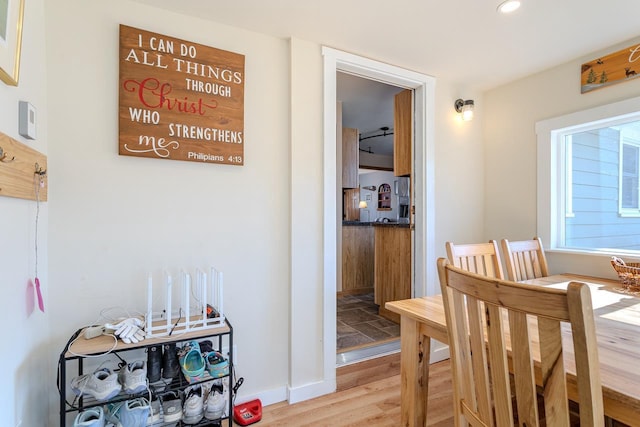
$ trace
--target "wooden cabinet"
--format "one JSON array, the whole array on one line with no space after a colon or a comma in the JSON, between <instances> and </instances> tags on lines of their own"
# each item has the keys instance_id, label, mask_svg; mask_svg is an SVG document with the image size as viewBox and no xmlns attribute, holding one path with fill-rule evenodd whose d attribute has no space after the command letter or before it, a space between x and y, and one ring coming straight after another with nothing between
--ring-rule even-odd
<instances>
[{"instance_id":1,"label":"wooden cabinet","mask_svg":"<svg viewBox=\"0 0 640 427\"><path fill-rule=\"evenodd\" d=\"M395 95L394 100L394 176L410 176L412 169L412 143L413 139L412 134L412 102L413 91L407 89Z\"/></svg>"},{"instance_id":2,"label":"wooden cabinet","mask_svg":"<svg viewBox=\"0 0 640 427\"><path fill-rule=\"evenodd\" d=\"M390 226L381 225L374 226L375 232L374 255L374 286L375 302L379 307L379 314L384 317L399 324L399 315L389 311L384 307L386 302L411 298L411 229L407 226Z\"/></svg>"},{"instance_id":3,"label":"wooden cabinet","mask_svg":"<svg viewBox=\"0 0 640 427\"><path fill-rule=\"evenodd\" d=\"M342 294L365 294L373 291L374 277L374 231L371 225L365 226L342 226Z\"/></svg>"},{"instance_id":4,"label":"wooden cabinet","mask_svg":"<svg viewBox=\"0 0 640 427\"><path fill-rule=\"evenodd\" d=\"M354 189L343 189L343 220L350 221L359 221L360 217L359 207L360 191L358 187Z\"/></svg>"},{"instance_id":5,"label":"wooden cabinet","mask_svg":"<svg viewBox=\"0 0 640 427\"><path fill-rule=\"evenodd\" d=\"M353 128L342 128L342 188L359 188L358 175L359 160L358 137L358 130Z\"/></svg>"}]
</instances>

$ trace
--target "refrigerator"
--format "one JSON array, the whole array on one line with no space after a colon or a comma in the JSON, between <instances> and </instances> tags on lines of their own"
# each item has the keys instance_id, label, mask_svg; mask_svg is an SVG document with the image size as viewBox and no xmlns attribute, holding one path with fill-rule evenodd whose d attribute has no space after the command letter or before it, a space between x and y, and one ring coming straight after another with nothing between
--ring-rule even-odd
<instances>
[{"instance_id":1,"label":"refrigerator","mask_svg":"<svg viewBox=\"0 0 640 427\"><path fill-rule=\"evenodd\" d=\"M410 223L410 177L398 177L395 183L396 200L397 206L396 205L397 219L398 223Z\"/></svg>"}]
</instances>

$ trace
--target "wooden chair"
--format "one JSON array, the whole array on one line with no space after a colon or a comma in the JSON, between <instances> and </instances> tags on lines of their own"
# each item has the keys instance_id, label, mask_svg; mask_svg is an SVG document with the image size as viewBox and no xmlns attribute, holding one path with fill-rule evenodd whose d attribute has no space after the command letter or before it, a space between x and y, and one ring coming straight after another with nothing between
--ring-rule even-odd
<instances>
[{"instance_id":1,"label":"wooden chair","mask_svg":"<svg viewBox=\"0 0 640 427\"><path fill-rule=\"evenodd\" d=\"M448 258L451 263L457 267L475 273L495 278L504 279L503 269L497 242L491 239L488 243L466 244L454 244L450 242L446 242L446 249Z\"/></svg>"},{"instance_id":2,"label":"wooden chair","mask_svg":"<svg viewBox=\"0 0 640 427\"><path fill-rule=\"evenodd\" d=\"M452 365L454 392L454 425L514 427L514 413L510 386L508 352L512 362L518 423L515 425L531 427L540 425L536 389L536 378L541 378L541 393L544 397L544 415L546 426L569 426L569 406L562 350L561 323L566 322L571 326L576 365L581 427L604 426L603 402L593 312L589 288L585 283L571 282L566 290L527 285L488 277L465 271L450 264L448 260L439 258L438 268L447 324ZM504 331L507 321L510 327L510 343L505 339ZM535 318L539 334L529 331ZM539 363L533 361L533 354L539 355Z\"/></svg>"},{"instance_id":3,"label":"wooden chair","mask_svg":"<svg viewBox=\"0 0 640 427\"><path fill-rule=\"evenodd\" d=\"M501 241L502 250L506 258L506 263L508 279L514 281L519 281L542 277L549 275L547 263L542 243L538 237L535 237L531 240L509 242L506 238Z\"/></svg>"}]
</instances>

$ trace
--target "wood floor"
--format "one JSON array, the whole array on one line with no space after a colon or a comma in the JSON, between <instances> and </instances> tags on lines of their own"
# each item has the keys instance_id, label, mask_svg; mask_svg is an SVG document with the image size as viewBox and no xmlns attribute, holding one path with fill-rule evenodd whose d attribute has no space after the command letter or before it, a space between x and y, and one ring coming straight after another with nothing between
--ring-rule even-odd
<instances>
[{"instance_id":1,"label":"wood floor","mask_svg":"<svg viewBox=\"0 0 640 427\"><path fill-rule=\"evenodd\" d=\"M340 379L343 375L338 372L338 384L341 391L292 405L283 402L264 407L262 420L257 424L261 426L285 426L300 427L305 426L330 427L362 426L371 427L400 425L400 374L385 378L383 373L372 373L373 367L372 363L362 365L364 375L355 375L356 367L349 374L349 379ZM449 360L431 365L430 371L428 412L429 410L428 426L453 426L451 376ZM389 369L396 369L397 362L387 358L382 363L381 372L386 365ZM377 376L374 381L364 384L366 377Z\"/></svg>"}]
</instances>

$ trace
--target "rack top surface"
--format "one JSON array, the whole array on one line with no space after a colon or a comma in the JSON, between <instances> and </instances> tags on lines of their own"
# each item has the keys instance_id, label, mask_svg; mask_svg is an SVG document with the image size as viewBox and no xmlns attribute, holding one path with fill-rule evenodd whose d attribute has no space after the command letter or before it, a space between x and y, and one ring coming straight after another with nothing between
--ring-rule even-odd
<instances>
[{"instance_id":1,"label":"rack top surface","mask_svg":"<svg viewBox=\"0 0 640 427\"><path fill-rule=\"evenodd\" d=\"M107 335L103 335L90 339L84 339L84 330L83 328L78 337L69 347L65 353L65 359L71 359L79 356L76 355L96 355L113 351L121 351L147 347L154 345L161 345L166 343L184 341L231 333L231 328L227 321L220 325L194 331L185 332L184 328L176 327L172 335L160 337L147 338L135 344L126 344L120 340L116 342L113 336Z\"/></svg>"}]
</instances>

